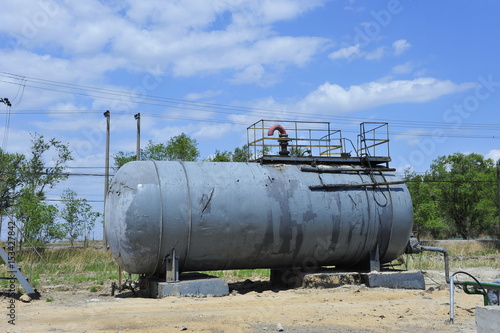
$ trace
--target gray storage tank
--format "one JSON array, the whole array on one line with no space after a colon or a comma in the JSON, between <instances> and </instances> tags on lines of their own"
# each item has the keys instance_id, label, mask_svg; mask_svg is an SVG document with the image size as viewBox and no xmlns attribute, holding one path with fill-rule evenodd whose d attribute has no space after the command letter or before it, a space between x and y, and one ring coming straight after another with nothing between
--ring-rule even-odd
<instances>
[{"instance_id":1,"label":"gray storage tank","mask_svg":"<svg viewBox=\"0 0 500 333\"><path fill-rule=\"evenodd\" d=\"M412 203L408 190L399 177L390 169L367 167L346 162L329 165L317 165L305 162L305 158L289 164L275 163L229 163L171 161L167 162L141 161L128 163L119 170L113 179L106 199L105 218L105 229L108 245L117 263L127 272L141 274L164 274L166 257L175 251L181 271L268 268L283 268L301 266L352 266L369 262L370 254L377 253L382 263L392 261L405 250L413 225Z\"/></svg>"}]
</instances>

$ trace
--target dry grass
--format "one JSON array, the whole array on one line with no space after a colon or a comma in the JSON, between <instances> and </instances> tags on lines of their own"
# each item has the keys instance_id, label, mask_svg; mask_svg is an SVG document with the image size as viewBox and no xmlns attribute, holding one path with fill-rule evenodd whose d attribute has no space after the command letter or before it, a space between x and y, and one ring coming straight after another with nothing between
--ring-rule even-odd
<instances>
[{"instance_id":1,"label":"dry grass","mask_svg":"<svg viewBox=\"0 0 500 333\"><path fill-rule=\"evenodd\" d=\"M438 241L420 242L424 245L429 246L444 247L448 252L450 260L450 269L456 269L470 267L483 267L500 268L500 242L496 241L455 240L453 241ZM411 270L442 270L444 266L443 256L441 253L429 252L424 251L422 254L405 255L406 267Z\"/></svg>"},{"instance_id":2,"label":"dry grass","mask_svg":"<svg viewBox=\"0 0 500 333\"><path fill-rule=\"evenodd\" d=\"M104 285L105 281L118 278L118 267L114 262L109 252L105 253L102 249L88 248L63 248L61 249L48 249L40 252L41 257L33 250L24 250L17 253L16 260L35 288L42 286L60 286L60 288L71 288L82 283L100 285ZM0 276L6 276L8 272L6 265L0 265ZM0 287L5 287L7 281L0 281Z\"/></svg>"},{"instance_id":3,"label":"dry grass","mask_svg":"<svg viewBox=\"0 0 500 333\"><path fill-rule=\"evenodd\" d=\"M222 277L226 279L231 282L239 280L243 278L252 280L265 279L270 277L270 269L247 269L243 270L236 270L214 271L206 271L202 273L218 277Z\"/></svg>"},{"instance_id":4,"label":"dry grass","mask_svg":"<svg viewBox=\"0 0 500 333\"><path fill-rule=\"evenodd\" d=\"M32 250L27 250L17 253L17 260L25 273L36 288L50 288L58 290L82 289L89 289L93 291L100 291L118 279L118 267L112 258L110 253L96 248L56 248L54 249L47 249L41 253L43 260ZM470 267L483 267L500 268L500 242L484 241L433 241L431 242L421 242L422 245L444 247L448 250L450 258L450 269L454 270ZM444 266L443 256L439 253L425 251L421 254L405 255L405 263L403 267L410 270L443 270ZM234 281L242 279L265 279L269 277L270 273L268 269L259 269L255 270L243 270L211 271L206 273ZM0 263L0 276L8 276L8 270L5 264ZM7 280L0 280L0 291L7 286Z\"/></svg>"}]
</instances>

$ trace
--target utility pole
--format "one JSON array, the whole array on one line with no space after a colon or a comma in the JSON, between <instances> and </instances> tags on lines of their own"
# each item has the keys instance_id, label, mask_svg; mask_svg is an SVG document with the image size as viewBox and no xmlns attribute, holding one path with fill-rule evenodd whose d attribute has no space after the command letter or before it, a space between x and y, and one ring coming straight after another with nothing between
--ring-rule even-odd
<instances>
[{"instance_id":1,"label":"utility pole","mask_svg":"<svg viewBox=\"0 0 500 333\"><path fill-rule=\"evenodd\" d=\"M498 196L497 194L498 205L499 223L497 235L497 239L500 239L500 159L499 159L496 164L497 174L497 184Z\"/></svg>"},{"instance_id":2,"label":"utility pole","mask_svg":"<svg viewBox=\"0 0 500 333\"><path fill-rule=\"evenodd\" d=\"M106 199L109 186L109 153L110 131L110 112L108 109L103 115L105 116L107 121L106 128L106 145L105 168L105 178L104 199L104 217L106 216L105 215ZM107 241L105 233L105 218L104 218L103 222L103 239L104 251L107 251Z\"/></svg>"},{"instance_id":3,"label":"utility pole","mask_svg":"<svg viewBox=\"0 0 500 333\"><path fill-rule=\"evenodd\" d=\"M9 107L13 106L12 105L8 98L0 98L0 103L3 103ZM0 212L0 235L1 235L3 220L3 212ZM5 124L5 127L7 127L7 124ZM3 150L5 150L5 147L3 147ZM3 179L2 180L3 182Z\"/></svg>"},{"instance_id":4,"label":"utility pole","mask_svg":"<svg viewBox=\"0 0 500 333\"><path fill-rule=\"evenodd\" d=\"M137 139L136 156L136 160L139 161L141 160L140 141L140 113L138 113L134 115L134 117L137 121Z\"/></svg>"}]
</instances>

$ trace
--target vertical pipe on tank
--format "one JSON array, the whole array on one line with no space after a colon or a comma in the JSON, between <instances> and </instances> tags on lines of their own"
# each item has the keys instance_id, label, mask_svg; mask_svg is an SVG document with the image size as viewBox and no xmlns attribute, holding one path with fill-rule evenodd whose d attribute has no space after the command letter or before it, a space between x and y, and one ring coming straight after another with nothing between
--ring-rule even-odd
<instances>
[{"instance_id":1,"label":"vertical pipe on tank","mask_svg":"<svg viewBox=\"0 0 500 333\"><path fill-rule=\"evenodd\" d=\"M275 124L270 127L268 131L268 136L272 136L276 130L280 132L278 142L280 146L280 150L279 155L282 156L288 156L290 153L287 148L288 148L288 135L285 130L284 127L278 124Z\"/></svg>"}]
</instances>

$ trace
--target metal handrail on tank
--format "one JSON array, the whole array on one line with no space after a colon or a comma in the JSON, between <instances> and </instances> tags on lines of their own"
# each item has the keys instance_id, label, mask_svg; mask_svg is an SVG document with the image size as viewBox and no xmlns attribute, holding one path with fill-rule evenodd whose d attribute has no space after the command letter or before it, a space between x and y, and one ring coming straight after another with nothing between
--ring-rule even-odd
<instances>
[{"instance_id":1,"label":"metal handrail on tank","mask_svg":"<svg viewBox=\"0 0 500 333\"><path fill-rule=\"evenodd\" d=\"M260 120L247 128L247 138L248 146L251 152L251 160L257 160L263 156L280 155L284 154L274 152L273 149L282 147L283 141L287 141L289 147L293 156L301 156L304 154L311 156L339 156L343 153L342 136L340 130L332 130L329 122L309 122L293 121L271 120ZM272 134L278 128L282 128L286 134L280 133L278 138Z\"/></svg>"},{"instance_id":2,"label":"metal handrail on tank","mask_svg":"<svg viewBox=\"0 0 500 333\"><path fill-rule=\"evenodd\" d=\"M389 156L389 140L388 123L378 122L364 122L360 124L360 132L358 136L358 146L357 150L360 156ZM377 148L382 145L386 145L386 152L381 154L377 154Z\"/></svg>"}]
</instances>

